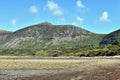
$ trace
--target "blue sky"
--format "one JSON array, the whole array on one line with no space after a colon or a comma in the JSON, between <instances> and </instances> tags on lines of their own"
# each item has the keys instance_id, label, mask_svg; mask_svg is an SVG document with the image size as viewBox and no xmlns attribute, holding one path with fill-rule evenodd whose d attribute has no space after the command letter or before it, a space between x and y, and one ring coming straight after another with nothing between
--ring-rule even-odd
<instances>
[{"instance_id":1,"label":"blue sky","mask_svg":"<svg viewBox=\"0 0 120 80\"><path fill-rule=\"evenodd\" d=\"M54 24L70 24L78 26L93 32L96 33L109 33L115 30L120 29L120 0L0 0L0 29L12 31L15 31L22 28L26 27L30 25L37 24L42 22L46 22L46 21L50 22Z\"/></svg>"}]
</instances>

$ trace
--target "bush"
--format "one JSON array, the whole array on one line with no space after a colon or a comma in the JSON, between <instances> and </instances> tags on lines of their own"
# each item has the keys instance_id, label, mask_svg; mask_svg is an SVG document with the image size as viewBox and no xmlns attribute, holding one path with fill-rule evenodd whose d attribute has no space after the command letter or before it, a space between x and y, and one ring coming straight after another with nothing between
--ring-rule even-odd
<instances>
[{"instance_id":1,"label":"bush","mask_svg":"<svg viewBox=\"0 0 120 80\"><path fill-rule=\"evenodd\" d=\"M58 53L54 53L53 52L52 57L58 57L60 55Z\"/></svg>"},{"instance_id":2,"label":"bush","mask_svg":"<svg viewBox=\"0 0 120 80\"><path fill-rule=\"evenodd\" d=\"M109 52L110 51L106 52L106 56L113 56L117 55L117 52L115 51L111 51Z\"/></svg>"},{"instance_id":3,"label":"bush","mask_svg":"<svg viewBox=\"0 0 120 80\"><path fill-rule=\"evenodd\" d=\"M83 57L87 56L83 53L78 55L80 56L78 57Z\"/></svg>"}]
</instances>

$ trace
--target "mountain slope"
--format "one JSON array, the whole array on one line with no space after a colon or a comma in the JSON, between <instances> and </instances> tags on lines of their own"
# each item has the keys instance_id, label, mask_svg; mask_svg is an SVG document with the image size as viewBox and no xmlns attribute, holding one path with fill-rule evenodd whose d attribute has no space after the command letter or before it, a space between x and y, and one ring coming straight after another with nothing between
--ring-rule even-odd
<instances>
[{"instance_id":1,"label":"mountain slope","mask_svg":"<svg viewBox=\"0 0 120 80\"><path fill-rule=\"evenodd\" d=\"M13 32L2 30L0 30L0 36L7 34L9 34Z\"/></svg>"},{"instance_id":2,"label":"mountain slope","mask_svg":"<svg viewBox=\"0 0 120 80\"><path fill-rule=\"evenodd\" d=\"M118 30L117 30L105 36L101 42L98 44L102 45L106 45L114 43L116 41L120 42L120 29Z\"/></svg>"},{"instance_id":3,"label":"mountain slope","mask_svg":"<svg viewBox=\"0 0 120 80\"><path fill-rule=\"evenodd\" d=\"M44 22L44 23L33 25L22 29L12 33L6 37L6 41L2 47L0 48L20 48L25 49L29 48L30 49L62 49L62 48L66 49L81 48L94 46L98 46L100 44L98 44L102 39L104 35L101 35L95 34L82 28L71 25L54 25L48 22Z\"/></svg>"},{"instance_id":4,"label":"mountain slope","mask_svg":"<svg viewBox=\"0 0 120 80\"><path fill-rule=\"evenodd\" d=\"M0 45L5 41L7 36L13 32L2 30L0 30Z\"/></svg>"},{"instance_id":5,"label":"mountain slope","mask_svg":"<svg viewBox=\"0 0 120 80\"><path fill-rule=\"evenodd\" d=\"M12 33L13 32L2 30L0 30L0 40L5 40L8 35Z\"/></svg>"}]
</instances>

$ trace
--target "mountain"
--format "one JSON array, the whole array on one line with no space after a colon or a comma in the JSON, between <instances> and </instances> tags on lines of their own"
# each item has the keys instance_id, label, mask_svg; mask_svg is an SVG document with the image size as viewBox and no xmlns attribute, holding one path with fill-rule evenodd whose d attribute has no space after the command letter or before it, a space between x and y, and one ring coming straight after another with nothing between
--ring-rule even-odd
<instances>
[{"instance_id":1,"label":"mountain","mask_svg":"<svg viewBox=\"0 0 120 80\"><path fill-rule=\"evenodd\" d=\"M2 30L0 30L0 36L5 34L9 34L13 32Z\"/></svg>"},{"instance_id":2,"label":"mountain","mask_svg":"<svg viewBox=\"0 0 120 80\"><path fill-rule=\"evenodd\" d=\"M102 45L106 45L111 44L117 41L118 42L120 42L120 29L118 30L117 30L105 36L101 42L98 44Z\"/></svg>"},{"instance_id":3,"label":"mountain","mask_svg":"<svg viewBox=\"0 0 120 80\"><path fill-rule=\"evenodd\" d=\"M0 30L0 44L1 44L5 41L7 36L13 32L2 30Z\"/></svg>"},{"instance_id":4,"label":"mountain","mask_svg":"<svg viewBox=\"0 0 120 80\"><path fill-rule=\"evenodd\" d=\"M20 49L18 48L27 49L73 49L89 47L99 46L99 43L105 35L100 34L96 34L89 31L73 25L54 25L48 22L43 22L45 23L35 24L37 25L32 25L22 29L16 31L11 33L11 32L6 33L6 35L4 39L4 43L1 45L0 46L2 48L16 48Z\"/></svg>"}]
</instances>

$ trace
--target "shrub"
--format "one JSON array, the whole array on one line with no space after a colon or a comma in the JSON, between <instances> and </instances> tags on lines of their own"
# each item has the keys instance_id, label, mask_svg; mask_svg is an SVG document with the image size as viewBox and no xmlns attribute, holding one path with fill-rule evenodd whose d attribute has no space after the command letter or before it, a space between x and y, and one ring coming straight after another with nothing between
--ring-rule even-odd
<instances>
[{"instance_id":1,"label":"shrub","mask_svg":"<svg viewBox=\"0 0 120 80\"><path fill-rule=\"evenodd\" d=\"M106 56L113 56L117 55L117 52L115 51L111 51L109 52L110 51L106 52Z\"/></svg>"},{"instance_id":2,"label":"shrub","mask_svg":"<svg viewBox=\"0 0 120 80\"><path fill-rule=\"evenodd\" d=\"M80 56L78 57L83 57L87 56L83 53L78 55Z\"/></svg>"},{"instance_id":3,"label":"shrub","mask_svg":"<svg viewBox=\"0 0 120 80\"><path fill-rule=\"evenodd\" d=\"M58 57L60 55L58 53L54 53L53 52L52 57Z\"/></svg>"}]
</instances>

